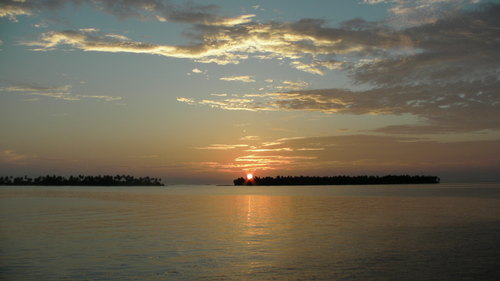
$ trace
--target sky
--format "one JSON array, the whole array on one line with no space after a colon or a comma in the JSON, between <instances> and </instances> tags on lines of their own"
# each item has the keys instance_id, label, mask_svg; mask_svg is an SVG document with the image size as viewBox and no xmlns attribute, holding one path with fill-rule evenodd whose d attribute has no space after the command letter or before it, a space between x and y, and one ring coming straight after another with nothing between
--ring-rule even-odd
<instances>
[{"instance_id":1,"label":"sky","mask_svg":"<svg viewBox=\"0 0 500 281\"><path fill-rule=\"evenodd\" d=\"M12 176L122 174L161 177L166 184L190 183L231 184L233 179L252 172L256 176L297 175L321 176L350 175L422 174L440 176L443 181L500 181L500 1L472 0L280 0L258 1L221 0L206 1L116 0L0 0L0 174Z\"/></svg>"}]
</instances>

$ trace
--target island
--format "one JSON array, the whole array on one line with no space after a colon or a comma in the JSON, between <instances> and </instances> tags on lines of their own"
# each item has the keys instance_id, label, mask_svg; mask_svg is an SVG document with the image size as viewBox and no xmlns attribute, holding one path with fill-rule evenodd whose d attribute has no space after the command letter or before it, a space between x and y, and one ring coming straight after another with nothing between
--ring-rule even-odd
<instances>
[{"instance_id":1,"label":"island","mask_svg":"<svg viewBox=\"0 0 500 281\"><path fill-rule=\"evenodd\" d=\"M117 175L113 176L109 175L87 176L82 175L65 177L53 175L48 175L44 176L40 176L35 178L31 178L27 176L22 177L0 176L0 185L9 185L18 186L22 185L27 186L164 186L159 178L145 177L136 177L128 175Z\"/></svg>"},{"instance_id":2,"label":"island","mask_svg":"<svg viewBox=\"0 0 500 281\"><path fill-rule=\"evenodd\" d=\"M440 182L440 178L436 176L429 176L417 175L413 176L407 175L366 176L347 176L343 175L341 176L324 177L314 176L288 176L266 177L253 177L250 179L241 177L233 180L235 186L250 185L270 186L287 185L364 185L409 184L437 184Z\"/></svg>"}]
</instances>

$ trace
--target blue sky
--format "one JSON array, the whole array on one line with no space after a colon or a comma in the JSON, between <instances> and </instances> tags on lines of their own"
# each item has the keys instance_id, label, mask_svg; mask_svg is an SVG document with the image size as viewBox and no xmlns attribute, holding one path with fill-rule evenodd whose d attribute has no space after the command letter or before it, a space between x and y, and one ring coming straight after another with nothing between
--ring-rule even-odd
<instances>
[{"instance_id":1,"label":"blue sky","mask_svg":"<svg viewBox=\"0 0 500 281\"><path fill-rule=\"evenodd\" d=\"M499 53L499 1L458 0L442 1L423 0L291 1L102 1L57 0L53 1L0 1L0 131L0 169L7 175L128 173L163 177L166 183L225 183L249 171L257 175L298 174L315 175L413 173L437 174L448 180L498 180L500 144Z\"/></svg>"}]
</instances>

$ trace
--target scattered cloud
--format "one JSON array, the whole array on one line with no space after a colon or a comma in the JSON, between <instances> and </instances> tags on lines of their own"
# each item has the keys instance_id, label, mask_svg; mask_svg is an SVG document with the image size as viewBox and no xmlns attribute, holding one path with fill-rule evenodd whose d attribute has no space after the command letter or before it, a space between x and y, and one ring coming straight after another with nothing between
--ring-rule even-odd
<instances>
[{"instance_id":1,"label":"scattered cloud","mask_svg":"<svg viewBox=\"0 0 500 281\"><path fill-rule=\"evenodd\" d=\"M227 17L217 16L217 6L189 3L180 5L152 0L134 1L130 0L112 1L97 1L90 3L95 7L122 18L131 17L193 24L189 34L192 43L185 45L158 44L136 41L121 34L106 33L95 29L85 29L44 32L37 40L23 43L34 50L43 51L65 48L99 52L125 52L191 59L201 63L235 64L250 58L282 61L299 70L319 75L331 70L347 70L355 84L363 85L365 89L357 91L334 88L317 90L305 90L306 84L283 83L275 88L281 93L271 92L238 98L217 97L198 100L182 97L176 100L190 104L197 104L229 110L270 111L295 110L350 114L410 114L421 118L421 123L381 128L377 131L386 133L475 131L488 129L499 130L500 101L498 94L500 70L500 40L500 5L496 4L470 6L479 2L475 0L442 0L438 1L418 0L365 0L366 4L390 4L391 18L377 22L356 19L344 22L335 27L329 27L323 19L303 19L292 22L253 22L254 15ZM0 5L0 16L14 19L20 15L30 15L44 9L59 9L69 3L77 5L79 1L6 1ZM73 101L83 97L63 92L49 91L38 94ZM224 81L256 82L252 76L234 76L219 78Z\"/></svg>"},{"instance_id":2,"label":"scattered cloud","mask_svg":"<svg viewBox=\"0 0 500 281\"><path fill-rule=\"evenodd\" d=\"M391 136L357 135L349 135L347 136L333 136L297 139L283 142L282 146L291 147L298 153L313 153L319 157L314 163L310 163L312 169L320 168L323 164L322 170L327 170L335 166L340 169L351 168L356 171L383 170L387 172L395 167L399 167L407 171L420 171L427 168L429 172L433 169L463 168L474 167L481 165L496 167L500 164L497 152L493 152L495 146L499 145L500 140L484 141L444 142L431 141L425 139ZM309 147L318 148L318 151L300 151L299 147Z\"/></svg>"},{"instance_id":3,"label":"scattered cloud","mask_svg":"<svg viewBox=\"0 0 500 281\"><path fill-rule=\"evenodd\" d=\"M282 84L274 88L281 90L290 90L288 91L295 90L300 90L305 88L309 86L309 83L308 83L304 81L292 81L284 80L286 81L282 81Z\"/></svg>"},{"instance_id":4,"label":"scattered cloud","mask_svg":"<svg viewBox=\"0 0 500 281\"><path fill-rule=\"evenodd\" d=\"M57 87L44 87L36 86L18 85L16 86L11 86L0 88L0 92L14 93L18 93L23 95L36 96L50 97L50 98L68 101L78 101L88 99L100 100L102 101L109 102L122 100L122 97L115 96L99 95L91 95L75 94L71 92L72 86L70 85L65 85ZM26 101L34 101L39 99L26 99Z\"/></svg>"},{"instance_id":5,"label":"scattered cloud","mask_svg":"<svg viewBox=\"0 0 500 281\"><path fill-rule=\"evenodd\" d=\"M243 76L234 76L218 78L221 80L224 81L238 81L248 83L256 82L255 81L252 76L245 75Z\"/></svg>"},{"instance_id":6,"label":"scattered cloud","mask_svg":"<svg viewBox=\"0 0 500 281\"><path fill-rule=\"evenodd\" d=\"M233 168L242 169L246 171L265 171L281 169L282 170L292 170L307 163L317 159L317 156L294 156L272 155L257 155L251 154L235 158L233 163L227 165Z\"/></svg>"},{"instance_id":7,"label":"scattered cloud","mask_svg":"<svg viewBox=\"0 0 500 281\"><path fill-rule=\"evenodd\" d=\"M201 101L189 100L193 104L210 104L216 108L236 110L259 111L302 111L321 112L331 114L378 115L394 115L411 114L421 118L423 124L394 126L378 129L379 132L396 133L448 133L453 132L476 131L489 129L500 130L500 125L497 121L500 117L500 97L495 93L500 86L500 81L494 80L449 83L441 86L433 85L425 85L378 88L362 91L355 91L338 89L308 90L279 93L272 93L252 95L252 99L223 99L210 102L206 100Z\"/></svg>"},{"instance_id":8,"label":"scattered cloud","mask_svg":"<svg viewBox=\"0 0 500 281\"><path fill-rule=\"evenodd\" d=\"M337 88L316 90L286 89L286 85L281 85L283 92L246 95L251 100L214 100L212 104L214 108L260 111L291 111L295 110L320 112L332 114L381 115L393 115L410 114L420 118L420 124L405 124L377 129L377 132L410 134L427 133L448 133L500 129L500 98L497 91L500 87L500 52L500 41L496 40L500 35L500 5L489 5L477 10L461 12L434 22L400 30L386 30L376 26L368 27L366 22L359 21L345 23L342 29L323 28L317 21L297 22L295 28L299 30L308 30L307 34L315 38L327 38L336 33L338 39L348 35L349 40L342 43L346 50L355 45L359 47L356 52L373 51L374 58L347 66L355 83L369 86L368 89L357 91ZM392 48L407 46L410 52L397 52ZM360 37L364 29L366 38ZM380 47L385 50L372 49Z\"/></svg>"},{"instance_id":9,"label":"scattered cloud","mask_svg":"<svg viewBox=\"0 0 500 281\"><path fill-rule=\"evenodd\" d=\"M228 98L223 95L222 99L207 99L197 100L192 98L178 97L177 101L193 105L197 104L200 105L207 105L213 108L218 108L226 110L238 110L249 111L272 110L276 110L275 108L269 107L265 107L266 105L262 103L255 103L254 99L244 98Z\"/></svg>"},{"instance_id":10,"label":"scattered cloud","mask_svg":"<svg viewBox=\"0 0 500 281\"><path fill-rule=\"evenodd\" d=\"M468 141L456 142L440 142L417 138L389 136L363 135L349 135L345 136L332 136L305 138L285 139L276 143L274 149L262 150L252 149L252 151L243 148L239 151L240 156L222 161L214 161L205 169L236 173L242 170L263 173L271 171L282 174L292 170L294 174L300 173L316 175L341 174L428 173L439 175L447 171L456 171L465 172L473 170L484 170L493 171L500 166L500 152L497 148L500 144L499 140Z\"/></svg>"},{"instance_id":11,"label":"scattered cloud","mask_svg":"<svg viewBox=\"0 0 500 281\"><path fill-rule=\"evenodd\" d=\"M203 73L203 71L197 68L195 68L191 71L194 73Z\"/></svg>"}]
</instances>

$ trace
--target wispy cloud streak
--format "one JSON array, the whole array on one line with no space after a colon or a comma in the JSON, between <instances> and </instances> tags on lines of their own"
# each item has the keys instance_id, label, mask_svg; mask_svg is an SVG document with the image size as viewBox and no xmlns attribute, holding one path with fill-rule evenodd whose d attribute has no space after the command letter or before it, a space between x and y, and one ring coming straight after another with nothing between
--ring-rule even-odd
<instances>
[{"instance_id":1,"label":"wispy cloud streak","mask_svg":"<svg viewBox=\"0 0 500 281\"><path fill-rule=\"evenodd\" d=\"M248 83L256 82L255 81L252 76L246 75L242 75L244 76L235 76L225 77L219 78L219 80L226 81L238 81Z\"/></svg>"},{"instance_id":2,"label":"wispy cloud streak","mask_svg":"<svg viewBox=\"0 0 500 281\"><path fill-rule=\"evenodd\" d=\"M236 144L232 145L222 144L211 144L211 145L203 147L196 147L196 149L205 150L229 150L237 148L244 148L249 146L246 144Z\"/></svg>"},{"instance_id":3,"label":"wispy cloud streak","mask_svg":"<svg viewBox=\"0 0 500 281\"><path fill-rule=\"evenodd\" d=\"M12 93L16 93L24 95L49 97L50 98L68 101L78 101L86 99L90 99L99 100L107 102L117 101L122 100L122 97L117 96L99 95L93 95L75 94L71 92L72 85L66 85L58 87L49 87L27 86L22 86L11 86L0 88L0 92Z\"/></svg>"}]
</instances>

